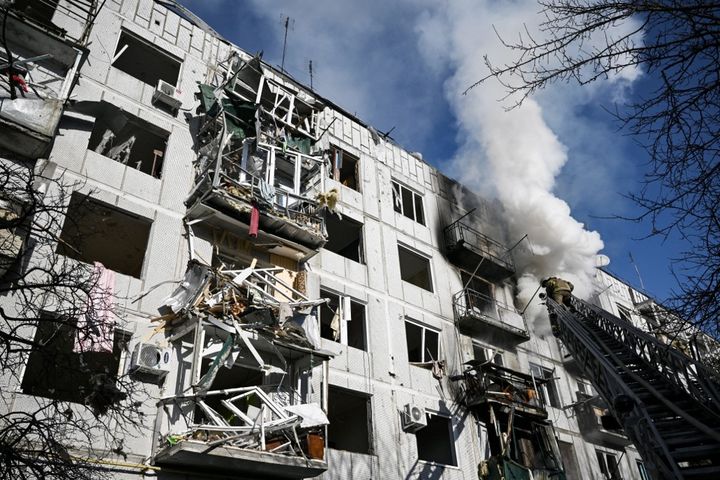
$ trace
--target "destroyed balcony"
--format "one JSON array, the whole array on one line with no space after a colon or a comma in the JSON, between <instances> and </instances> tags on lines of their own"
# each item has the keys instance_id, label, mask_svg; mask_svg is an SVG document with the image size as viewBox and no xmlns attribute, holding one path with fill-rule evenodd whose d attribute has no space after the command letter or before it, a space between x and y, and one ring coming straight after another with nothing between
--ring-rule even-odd
<instances>
[{"instance_id":1,"label":"destroyed balcony","mask_svg":"<svg viewBox=\"0 0 720 480\"><path fill-rule=\"evenodd\" d=\"M469 288L467 288L453 295L453 306L456 323L462 332L471 335L488 331L488 329L519 342L523 342L529 339L527 328L524 318L512 307L496 300L490 296Z\"/></svg>"},{"instance_id":2,"label":"destroyed balcony","mask_svg":"<svg viewBox=\"0 0 720 480\"><path fill-rule=\"evenodd\" d=\"M322 158L306 155L294 150L256 142L249 138L242 143L236 155L219 155L216 161L209 165L201 176L186 202L188 206L187 218L191 220L201 219L206 225L236 232L271 253L302 261L314 255L327 241L322 207L334 201L320 194L324 184L325 166Z\"/></svg>"},{"instance_id":3,"label":"destroyed balcony","mask_svg":"<svg viewBox=\"0 0 720 480\"><path fill-rule=\"evenodd\" d=\"M514 263L510 254L504 246L459 220L447 226L444 230L445 243L449 259L457 266L467 271L473 272L477 275L491 281L499 281L512 276L515 272Z\"/></svg>"},{"instance_id":4,"label":"destroyed balcony","mask_svg":"<svg viewBox=\"0 0 720 480\"><path fill-rule=\"evenodd\" d=\"M0 49L0 73L6 86L0 90L0 147L28 158L38 158L46 154L55 134L64 106L77 80L77 74L87 55L87 50L79 45L77 41L68 37L63 30L36 21L31 15L26 17L11 9L7 14L0 18L0 26L7 41L7 47ZM6 83L9 77L12 84Z\"/></svg>"},{"instance_id":5,"label":"destroyed balcony","mask_svg":"<svg viewBox=\"0 0 720 480\"><path fill-rule=\"evenodd\" d=\"M597 395L592 396L579 391L576 393L578 401L574 405L579 428L583 437L592 442L598 444L616 447L624 447L632 443L624 433L620 424L610 412L604 400Z\"/></svg>"},{"instance_id":6,"label":"destroyed balcony","mask_svg":"<svg viewBox=\"0 0 720 480\"><path fill-rule=\"evenodd\" d=\"M462 381L462 402L468 409L479 411L484 414L491 409L498 413L507 413L511 411L529 419L545 419L548 415L538 393L538 386L548 382L547 380L535 378L531 375L500 366L490 362L482 362L474 360L466 363L470 367L461 375L450 379L454 381Z\"/></svg>"},{"instance_id":7,"label":"destroyed balcony","mask_svg":"<svg viewBox=\"0 0 720 480\"><path fill-rule=\"evenodd\" d=\"M327 375L331 353L320 350L316 307L326 300L311 300L283 280L282 268L256 269L253 265L242 270L217 270L192 261L183 280L161 307L162 316L154 320L164 322L168 356L166 373L168 389L176 393L159 400L153 440L153 463L181 467L185 470L258 478L305 478L319 475L327 469L325 456L328 398ZM321 374L320 404L310 403L311 377L318 369Z\"/></svg>"}]
</instances>

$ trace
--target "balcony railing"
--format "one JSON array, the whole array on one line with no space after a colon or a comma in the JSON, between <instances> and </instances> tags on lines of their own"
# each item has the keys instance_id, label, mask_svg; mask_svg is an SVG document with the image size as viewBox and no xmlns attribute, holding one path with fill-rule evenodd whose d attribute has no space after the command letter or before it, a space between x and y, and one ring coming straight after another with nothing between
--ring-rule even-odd
<instances>
[{"instance_id":1,"label":"balcony railing","mask_svg":"<svg viewBox=\"0 0 720 480\"><path fill-rule=\"evenodd\" d=\"M154 461L159 464L177 465L253 476L262 474L274 478L303 478L316 476L327 469L324 451L326 417L317 404L284 405L292 396L285 392L267 392L261 387L240 387L198 394L178 395L159 400L155 430Z\"/></svg>"},{"instance_id":2,"label":"balcony railing","mask_svg":"<svg viewBox=\"0 0 720 480\"><path fill-rule=\"evenodd\" d=\"M457 220L444 229L445 242L449 258L457 265L469 271L476 271L479 276L493 280L501 280L514 274L515 270L514 263L510 254L502 244L481 233L460 220Z\"/></svg>"},{"instance_id":3,"label":"balcony railing","mask_svg":"<svg viewBox=\"0 0 720 480\"><path fill-rule=\"evenodd\" d=\"M465 288L453 296L453 307L456 321L461 330L471 333L476 333L485 330L488 326L527 341L529 337L524 318L512 307L489 296L469 288Z\"/></svg>"},{"instance_id":4,"label":"balcony railing","mask_svg":"<svg viewBox=\"0 0 720 480\"><path fill-rule=\"evenodd\" d=\"M537 387L547 380L534 378L530 375L488 362L470 361L471 366L461 375L450 379L455 381L463 380L463 402L467 408L482 408L491 403L497 403L515 407L517 413L543 419L547 417L547 413L538 394Z\"/></svg>"}]
</instances>

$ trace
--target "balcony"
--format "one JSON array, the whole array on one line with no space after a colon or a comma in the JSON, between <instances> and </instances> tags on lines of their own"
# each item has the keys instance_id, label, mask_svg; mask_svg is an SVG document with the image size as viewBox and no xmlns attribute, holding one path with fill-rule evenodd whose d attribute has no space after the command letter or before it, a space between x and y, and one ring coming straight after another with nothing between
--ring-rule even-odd
<instances>
[{"instance_id":1,"label":"balcony","mask_svg":"<svg viewBox=\"0 0 720 480\"><path fill-rule=\"evenodd\" d=\"M591 396L578 391L576 393L578 400L574 406L580 430L584 438L594 443L604 445L616 447L624 447L632 443L624 433L617 420L613 417L603 399L598 396Z\"/></svg>"},{"instance_id":2,"label":"balcony","mask_svg":"<svg viewBox=\"0 0 720 480\"><path fill-rule=\"evenodd\" d=\"M55 28L37 23L11 10L0 21L0 29L4 30L8 48L12 54L12 66L14 74L13 88L0 89L0 147L28 158L36 158L46 155L55 134L65 104L76 82L77 73L86 58L87 50ZM0 71L7 81L9 66L7 54L4 48L0 50Z\"/></svg>"},{"instance_id":3,"label":"balcony","mask_svg":"<svg viewBox=\"0 0 720 480\"><path fill-rule=\"evenodd\" d=\"M524 318L513 308L485 294L467 288L453 295L453 306L455 318L459 329L464 333L472 335L486 332L490 330L520 342L530 340Z\"/></svg>"},{"instance_id":4,"label":"balcony","mask_svg":"<svg viewBox=\"0 0 720 480\"><path fill-rule=\"evenodd\" d=\"M324 184L324 163L321 157L310 156L297 151L248 139L239 145L239 155L219 155L198 178L196 185L186 202L188 206L187 216L188 220L199 220L211 228L230 231L273 254L304 262L326 243L326 233L322 211L323 203L318 202L317 197L321 192ZM257 231L254 236L250 228L254 208L259 215Z\"/></svg>"},{"instance_id":5,"label":"balcony","mask_svg":"<svg viewBox=\"0 0 720 480\"><path fill-rule=\"evenodd\" d=\"M479 276L491 281L499 281L511 276L516 272L511 255L503 245L481 233L459 220L447 226L444 230L445 243L449 259L457 266L470 272L475 272Z\"/></svg>"},{"instance_id":6,"label":"balcony","mask_svg":"<svg viewBox=\"0 0 720 480\"><path fill-rule=\"evenodd\" d=\"M463 392L463 402L466 408L487 410L489 406L500 407L500 411L514 409L515 413L530 419L546 419L548 415L535 388L547 381L540 379L535 379L530 375L488 362L484 363L474 361L468 362L470 366L460 378L451 378L451 380L464 379Z\"/></svg>"}]
</instances>

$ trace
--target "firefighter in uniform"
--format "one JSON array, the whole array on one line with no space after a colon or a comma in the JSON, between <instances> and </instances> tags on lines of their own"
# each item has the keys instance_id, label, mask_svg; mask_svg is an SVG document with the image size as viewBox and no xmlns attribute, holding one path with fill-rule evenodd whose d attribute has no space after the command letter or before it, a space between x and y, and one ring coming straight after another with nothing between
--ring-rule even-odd
<instances>
[{"instance_id":1,"label":"firefighter in uniform","mask_svg":"<svg viewBox=\"0 0 720 480\"><path fill-rule=\"evenodd\" d=\"M574 287L572 283L557 277L551 277L542 281L541 286L545 288L548 296L552 297L558 304L565 305L570 307L570 297Z\"/></svg>"}]
</instances>

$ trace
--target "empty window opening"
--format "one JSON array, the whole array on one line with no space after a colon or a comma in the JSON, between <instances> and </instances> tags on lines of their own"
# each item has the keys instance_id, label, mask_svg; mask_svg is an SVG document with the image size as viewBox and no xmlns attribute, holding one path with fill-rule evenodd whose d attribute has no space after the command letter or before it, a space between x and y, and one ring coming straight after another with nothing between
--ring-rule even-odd
<instances>
[{"instance_id":1,"label":"empty window opening","mask_svg":"<svg viewBox=\"0 0 720 480\"><path fill-rule=\"evenodd\" d=\"M147 174L160 179L169 133L150 123L117 108L105 102L100 102L101 106L90 137L88 148L104 156Z\"/></svg>"},{"instance_id":2,"label":"empty window opening","mask_svg":"<svg viewBox=\"0 0 720 480\"><path fill-rule=\"evenodd\" d=\"M422 197L421 195L394 181L392 181L392 189L394 210L398 213L400 213L422 225L425 225L424 212Z\"/></svg>"},{"instance_id":3,"label":"empty window opening","mask_svg":"<svg viewBox=\"0 0 720 480\"><path fill-rule=\"evenodd\" d=\"M88 263L99 261L107 268L116 272L140 278L151 227L151 221L100 202L74 191L69 205L57 249L57 253Z\"/></svg>"},{"instance_id":4,"label":"empty window opening","mask_svg":"<svg viewBox=\"0 0 720 480\"><path fill-rule=\"evenodd\" d=\"M560 441L558 441L558 446L560 455L562 462L566 480L584 480L580 475L580 471L576 455L572 443Z\"/></svg>"},{"instance_id":5,"label":"empty window opening","mask_svg":"<svg viewBox=\"0 0 720 480\"><path fill-rule=\"evenodd\" d=\"M328 404L328 447L333 449L366 454L372 454L371 397L361 393L330 386Z\"/></svg>"},{"instance_id":6,"label":"empty window opening","mask_svg":"<svg viewBox=\"0 0 720 480\"><path fill-rule=\"evenodd\" d=\"M320 317L321 337L344 344L351 347L367 351L367 340L365 310L365 305L355 301L349 297L339 295L322 289L319 297L331 299L328 303L322 304L320 308Z\"/></svg>"},{"instance_id":7,"label":"empty window opening","mask_svg":"<svg viewBox=\"0 0 720 480\"><path fill-rule=\"evenodd\" d=\"M400 271L402 280L429 291L433 291L429 259L414 252L402 246L398 245L398 250L400 265Z\"/></svg>"},{"instance_id":8,"label":"empty window opening","mask_svg":"<svg viewBox=\"0 0 720 480\"><path fill-rule=\"evenodd\" d=\"M427 426L419 430L415 433L419 460L446 465L457 466L454 448L454 438L451 419L444 416L428 414L427 422Z\"/></svg>"},{"instance_id":9,"label":"empty window opening","mask_svg":"<svg viewBox=\"0 0 720 480\"><path fill-rule=\"evenodd\" d=\"M113 67L118 69L147 84L156 87L160 80L176 86L180 72L181 61L162 50L127 31L123 30L120 35L114 57Z\"/></svg>"},{"instance_id":10,"label":"empty window opening","mask_svg":"<svg viewBox=\"0 0 720 480\"><path fill-rule=\"evenodd\" d=\"M495 316L495 305L493 293L493 286L488 282L480 278L471 275L465 272L461 272L461 279L465 292L465 299L468 310L481 314Z\"/></svg>"},{"instance_id":11,"label":"empty window opening","mask_svg":"<svg viewBox=\"0 0 720 480\"><path fill-rule=\"evenodd\" d=\"M610 480L623 480L620 473L616 455L608 452L604 452L600 450L596 450L596 454L602 476L603 479Z\"/></svg>"},{"instance_id":12,"label":"empty window opening","mask_svg":"<svg viewBox=\"0 0 720 480\"><path fill-rule=\"evenodd\" d=\"M362 235L362 230L363 224L353 220L345 216L341 219L336 215L328 212L325 215L325 223L328 235L328 241L324 246L325 249L331 251L348 259L360 263L364 263Z\"/></svg>"},{"instance_id":13,"label":"empty window opening","mask_svg":"<svg viewBox=\"0 0 720 480\"><path fill-rule=\"evenodd\" d=\"M359 184L359 176L358 172L359 164L359 159L355 156L337 147L332 147L331 151L332 169L332 178L344 185L356 191L360 191Z\"/></svg>"},{"instance_id":14,"label":"empty window opening","mask_svg":"<svg viewBox=\"0 0 720 480\"><path fill-rule=\"evenodd\" d=\"M43 315L38 322L34 340L43 347L31 350L22 382L22 391L27 394L77 403L88 403L88 398L95 390L99 375L105 374L113 385L120 366L120 361L130 337L127 333L115 330L112 352L96 351L76 351L77 321L69 319L64 319ZM104 388L102 393L112 396L112 389L107 391L107 384L103 383ZM118 401L122 395L119 391L115 390Z\"/></svg>"},{"instance_id":15,"label":"empty window opening","mask_svg":"<svg viewBox=\"0 0 720 480\"><path fill-rule=\"evenodd\" d=\"M423 326L417 324L406 320L405 325L406 339L408 354L408 361L412 363L426 363L439 360L440 352L439 331Z\"/></svg>"},{"instance_id":16,"label":"empty window opening","mask_svg":"<svg viewBox=\"0 0 720 480\"><path fill-rule=\"evenodd\" d=\"M530 371L535 379L547 380L547 382L537 386L542 400L545 405L549 405L556 408L560 408L562 407L558 390L554 376L554 371L532 363L530 363Z\"/></svg>"}]
</instances>

